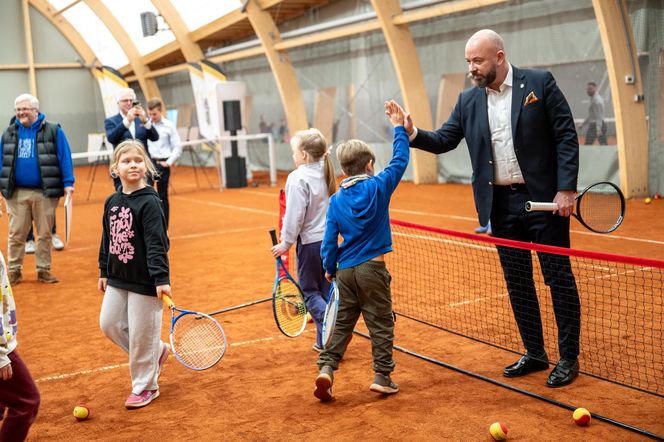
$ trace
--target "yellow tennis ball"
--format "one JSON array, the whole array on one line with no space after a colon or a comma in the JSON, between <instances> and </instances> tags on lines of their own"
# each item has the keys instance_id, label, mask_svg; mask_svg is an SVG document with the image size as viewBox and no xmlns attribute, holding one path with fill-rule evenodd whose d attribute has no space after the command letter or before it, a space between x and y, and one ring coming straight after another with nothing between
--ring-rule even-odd
<instances>
[{"instance_id":1,"label":"yellow tennis ball","mask_svg":"<svg viewBox=\"0 0 664 442\"><path fill-rule=\"evenodd\" d=\"M307 322L313 322L313 319L310 313L311 312L307 312Z\"/></svg>"},{"instance_id":2,"label":"yellow tennis ball","mask_svg":"<svg viewBox=\"0 0 664 442\"><path fill-rule=\"evenodd\" d=\"M500 422L496 422L491 425L489 431L494 440L499 441L506 440L508 431L507 427L504 423Z\"/></svg>"},{"instance_id":3,"label":"yellow tennis ball","mask_svg":"<svg viewBox=\"0 0 664 442\"><path fill-rule=\"evenodd\" d=\"M644 204L649 204L653 201L652 200L650 197L646 197L648 198L645 198L644 202L646 203Z\"/></svg>"},{"instance_id":4,"label":"yellow tennis ball","mask_svg":"<svg viewBox=\"0 0 664 442\"><path fill-rule=\"evenodd\" d=\"M73 411L73 415L78 421L87 420L90 415L90 410L88 406L82 404L78 404L74 409Z\"/></svg>"},{"instance_id":5,"label":"yellow tennis ball","mask_svg":"<svg viewBox=\"0 0 664 442\"><path fill-rule=\"evenodd\" d=\"M583 408L577 408L573 413L573 419L575 423L579 426L587 426L589 423L591 419L591 415L589 411L587 409Z\"/></svg>"}]
</instances>

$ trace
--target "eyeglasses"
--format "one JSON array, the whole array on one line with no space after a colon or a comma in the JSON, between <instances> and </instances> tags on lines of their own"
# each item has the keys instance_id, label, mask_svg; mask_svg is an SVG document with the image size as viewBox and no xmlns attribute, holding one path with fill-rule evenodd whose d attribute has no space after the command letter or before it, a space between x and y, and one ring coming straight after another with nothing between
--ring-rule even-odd
<instances>
[{"instance_id":1,"label":"eyeglasses","mask_svg":"<svg viewBox=\"0 0 664 442\"><path fill-rule=\"evenodd\" d=\"M130 98L128 99L124 99L118 101L120 102L131 102L135 100Z\"/></svg>"},{"instance_id":2,"label":"eyeglasses","mask_svg":"<svg viewBox=\"0 0 664 442\"><path fill-rule=\"evenodd\" d=\"M33 108L16 108L15 110L17 113L22 112L27 112L32 111L37 109Z\"/></svg>"}]
</instances>

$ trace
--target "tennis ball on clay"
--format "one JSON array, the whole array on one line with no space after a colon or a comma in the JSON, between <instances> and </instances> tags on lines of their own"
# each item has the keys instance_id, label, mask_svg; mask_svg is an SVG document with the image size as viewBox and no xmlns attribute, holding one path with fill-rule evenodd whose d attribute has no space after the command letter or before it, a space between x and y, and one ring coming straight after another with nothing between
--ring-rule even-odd
<instances>
[{"instance_id":1,"label":"tennis ball on clay","mask_svg":"<svg viewBox=\"0 0 664 442\"><path fill-rule=\"evenodd\" d=\"M500 422L496 422L491 425L489 429L490 433L494 440L499 441L506 440L508 431L507 427L504 423Z\"/></svg>"},{"instance_id":2,"label":"tennis ball on clay","mask_svg":"<svg viewBox=\"0 0 664 442\"><path fill-rule=\"evenodd\" d=\"M308 311L307 313L307 322L313 322L313 319L310 313Z\"/></svg>"},{"instance_id":3,"label":"tennis ball on clay","mask_svg":"<svg viewBox=\"0 0 664 442\"><path fill-rule=\"evenodd\" d=\"M648 198L645 198L644 202L646 203L644 204L649 204L653 201L652 200L650 197L646 197Z\"/></svg>"},{"instance_id":4,"label":"tennis ball on clay","mask_svg":"<svg viewBox=\"0 0 664 442\"><path fill-rule=\"evenodd\" d=\"M579 426L587 426L589 423L591 419L591 415L589 411L587 409L583 408L577 408L573 413L573 419L575 423Z\"/></svg>"},{"instance_id":5,"label":"tennis ball on clay","mask_svg":"<svg viewBox=\"0 0 664 442\"><path fill-rule=\"evenodd\" d=\"M73 415L78 421L82 421L88 419L90 415L90 409L87 405L81 404L80 404L76 406L75 407L73 411Z\"/></svg>"}]
</instances>

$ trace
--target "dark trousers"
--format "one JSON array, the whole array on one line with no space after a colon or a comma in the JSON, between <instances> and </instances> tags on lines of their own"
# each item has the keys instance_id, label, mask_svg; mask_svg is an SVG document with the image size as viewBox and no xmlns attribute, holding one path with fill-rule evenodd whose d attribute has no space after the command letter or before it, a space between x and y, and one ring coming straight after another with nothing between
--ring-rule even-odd
<instances>
[{"instance_id":1,"label":"dark trousers","mask_svg":"<svg viewBox=\"0 0 664 442\"><path fill-rule=\"evenodd\" d=\"M569 219L549 212L525 212L525 202L531 199L525 187L512 190L505 186L495 186L491 222L494 236L509 239L562 247L569 247ZM545 351L540 310L534 282L531 252L526 250L497 246L513 312L526 350L536 356L543 355ZM558 330L558 344L561 358L576 359L579 353L580 317L580 301L569 257L537 252L545 283L551 290L552 302Z\"/></svg>"},{"instance_id":2,"label":"dark trousers","mask_svg":"<svg viewBox=\"0 0 664 442\"><path fill-rule=\"evenodd\" d=\"M296 249L298 282L303 293L307 310L311 315L316 327L316 344L322 348L322 325L330 288L330 283L326 280L321 258L320 251L322 241L303 245L298 237Z\"/></svg>"},{"instance_id":3,"label":"dark trousers","mask_svg":"<svg viewBox=\"0 0 664 442\"><path fill-rule=\"evenodd\" d=\"M606 130L606 123L603 121L601 125L600 132L598 135L596 125L594 122L589 123L586 135L585 141L585 145L590 145L594 144L595 140L598 140L600 145L607 145Z\"/></svg>"},{"instance_id":4,"label":"dark trousers","mask_svg":"<svg viewBox=\"0 0 664 442\"><path fill-rule=\"evenodd\" d=\"M361 313L369 332L372 346L373 367L374 371L388 375L394 370L395 364L393 358L394 318L392 312L392 302L390 285L391 277L384 262L368 261L353 267L337 271L336 278L340 294L339 307L336 325L329 346L320 355L317 363L320 368L326 365L336 370L348 344L348 340Z\"/></svg>"},{"instance_id":5,"label":"dark trousers","mask_svg":"<svg viewBox=\"0 0 664 442\"><path fill-rule=\"evenodd\" d=\"M165 159L153 159L158 175L158 177L156 181L157 185L157 191L160 198L161 199L167 227L169 223L169 203L168 196L169 182L171 171L170 167L164 167L158 164L161 161L165 161Z\"/></svg>"},{"instance_id":6,"label":"dark trousers","mask_svg":"<svg viewBox=\"0 0 664 442\"><path fill-rule=\"evenodd\" d=\"M31 227L26 238L26 242L29 241L33 241L35 240L34 233L34 226L31 225ZM55 235L56 233L56 220L54 219L53 227L52 230L52 234Z\"/></svg>"},{"instance_id":7,"label":"dark trousers","mask_svg":"<svg viewBox=\"0 0 664 442\"><path fill-rule=\"evenodd\" d=\"M31 425L35 421L40 403L40 395L35 383L28 369L15 350L9 356L13 373L12 378L6 381L0 380L0 409L7 409L5 417L0 428L0 442L15 442L25 440Z\"/></svg>"}]
</instances>

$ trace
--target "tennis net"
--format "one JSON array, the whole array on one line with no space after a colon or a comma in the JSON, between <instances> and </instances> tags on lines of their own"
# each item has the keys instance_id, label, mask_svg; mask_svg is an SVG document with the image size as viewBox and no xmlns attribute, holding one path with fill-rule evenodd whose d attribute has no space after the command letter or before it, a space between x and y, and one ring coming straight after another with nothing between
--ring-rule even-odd
<instances>
[{"instance_id":1,"label":"tennis net","mask_svg":"<svg viewBox=\"0 0 664 442\"><path fill-rule=\"evenodd\" d=\"M550 290L542 275L542 266L558 269L570 264L580 299L580 316L579 360L581 373L659 396L664 398L664 352L662 343L664 336L664 261L644 259L537 245L440 229L392 220L393 252L388 255L388 267L393 276L392 290L394 309L397 314L431 326L515 353L522 353L524 348L512 311L498 249L502 252L502 263L519 256L523 282L517 281L513 295L519 296L519 287L526 287L531 265L542 321L545 348L550 360L555 362L558 356L558 334ZM579 316L574 302L563 305L559 316ZM548 276L561 282L564 272Z\"/></svg>"}]
</instances>

